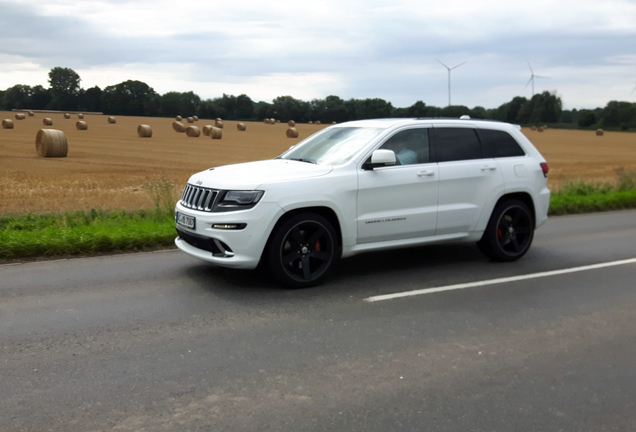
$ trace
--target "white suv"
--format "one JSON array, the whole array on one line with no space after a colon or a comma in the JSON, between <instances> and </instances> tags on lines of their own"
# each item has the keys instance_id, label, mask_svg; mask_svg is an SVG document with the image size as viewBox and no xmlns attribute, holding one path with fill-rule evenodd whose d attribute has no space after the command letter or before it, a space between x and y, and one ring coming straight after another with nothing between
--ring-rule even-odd
<instances>
[{"instance_id":1,"label":"white suv","mask_svg":"<svg viewBox=\"0 0 636 432\"><path fill-rule=\"evenodd\" d=\"M550 197L547 182L548 167L544 159L517 126L499 122L463 119L387 119L355 121L330 126L307 138L275 159L217 167L192 175L176 207L177 247L191 255L221 266L253 270L261 261L280 282L293 287L312 286L322 281L336 260L363 252L453 241L477 242L479 249L491 259L513 261L524 255L532 242L534 230L546 221Z\"/></svg>"}]
</instances>

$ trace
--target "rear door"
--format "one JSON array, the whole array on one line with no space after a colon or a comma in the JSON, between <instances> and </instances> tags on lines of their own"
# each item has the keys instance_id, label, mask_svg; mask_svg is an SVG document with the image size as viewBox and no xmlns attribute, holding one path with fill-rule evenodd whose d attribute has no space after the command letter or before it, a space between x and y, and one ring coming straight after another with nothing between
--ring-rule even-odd
<instances>
[{"instance_id":1,"label":"rear door","mask_svg":"<svg viewBox=\"0 0 636 432\"><path fill-rule=\"evenodd\" d=\"M493 205L492 201L503 194L504 186L503 177L498 165L494 159L484 157L479 139L475 130L471 125L462 126L456 125L434 125L433 133L434 160L438 161L439 171L439 189L437 235L467 232L474 230L483 209Z\"/></svg>"}]
</instances>

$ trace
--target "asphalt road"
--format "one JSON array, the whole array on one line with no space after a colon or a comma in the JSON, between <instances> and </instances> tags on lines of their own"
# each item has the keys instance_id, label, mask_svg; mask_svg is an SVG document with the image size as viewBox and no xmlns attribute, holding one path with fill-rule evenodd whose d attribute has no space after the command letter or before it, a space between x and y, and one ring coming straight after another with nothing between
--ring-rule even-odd
<instances>
[{"instance_id":1,"label":"asphalt road","mask_svg":"<svg viewBox=\"0 0 636 432\"><path fill-rule=\"evenodd\" d=\"M76 259L0 266L0 431L8 431L508 431L636 431L636 263L555 276L370 303L363 300L376 295L567 268L636 257L636 210L610 213L554 218L538 231L532 249L520 262L505 264L488 262L473 245L447 245L362 255L344 261L326 285L306 290L282 290L258 273L215 268L175 251Z\"/></svg>"}]
</instances>

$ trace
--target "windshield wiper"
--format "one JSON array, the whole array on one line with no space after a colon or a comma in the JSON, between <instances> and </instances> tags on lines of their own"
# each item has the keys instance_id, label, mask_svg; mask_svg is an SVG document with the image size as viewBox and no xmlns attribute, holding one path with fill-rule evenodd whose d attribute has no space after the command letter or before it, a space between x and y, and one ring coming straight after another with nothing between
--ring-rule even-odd
<instances>
[{"instance_id":1,"label":"windshield wiper","mask_svg":"<svg viewBox=\"0 0 636 432\"><path fill-rule=\"evenodd\" d=\"M290 158L288 159L297 161L310 163L315 164L317 164L318 163L314 160L302 158Z\"/></svg>"}]
</instances>

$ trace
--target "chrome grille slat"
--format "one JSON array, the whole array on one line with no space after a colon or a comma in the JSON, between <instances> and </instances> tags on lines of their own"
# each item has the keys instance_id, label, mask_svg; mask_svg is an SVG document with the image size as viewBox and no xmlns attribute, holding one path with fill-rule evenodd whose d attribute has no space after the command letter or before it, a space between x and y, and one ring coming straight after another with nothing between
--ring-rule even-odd
<instances>
[{"instance_id":1,"label":"chrome grille slat","mask_svg":"<svg viewBox=\"0 0 636 432\"><path fill-rule=\"evenodd\" d=\"M211 190L205 202L204 207L204 211L210 211L211 209L211 202L214 195L217 195L213 192Z\"/></svg>"},{"instance_id":2,"label":"chrome grille slat","mask_svg":"<svg viewBox=\"0 0 636 432\"><path fill-rule=\"evenodd\" d=\"M202 191L197 202L197 209L199 210L203 210L203 204L207 195L210 192L206 190L202 190Z\"/></svg>"},{"instance_id":3,"label":"chrome grille slat","mask_svg":"<svg viewBox=\"0 0 636 432\"><path fill-rule=\"evenodd\" d=\"M217 190L205 188L188 184L185 189L180 200L180 204L188 208L194 209L194 210L210 212L214 206L214 202L218 194Z\"/></svg>"}]
</instances>

